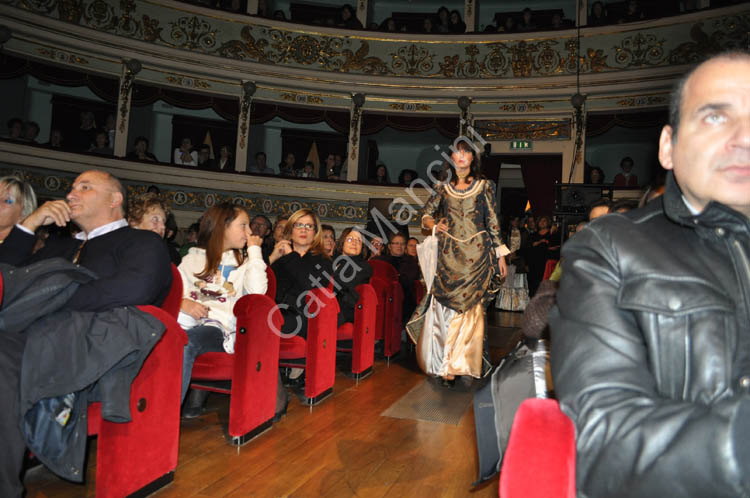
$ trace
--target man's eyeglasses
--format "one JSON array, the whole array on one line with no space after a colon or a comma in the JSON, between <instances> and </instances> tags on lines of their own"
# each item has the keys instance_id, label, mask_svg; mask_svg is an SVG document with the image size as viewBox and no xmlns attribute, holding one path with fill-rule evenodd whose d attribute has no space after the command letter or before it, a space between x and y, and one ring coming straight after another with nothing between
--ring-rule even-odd
<instances>
[{"instance_id":1,"label":"man's eyeglasses","mask_svg":"<svg viewBox=\"0 0 750 498\"><path fill-rule=\"evenodd\" d=\"M293 228L297 229L301 229L312 230L315 228L315 224L305 223L301 223L297 222L293 224Z\"/></svg>"},{"instance_id":2,"label":"man's eyeglasses","mask_svg":"<svg viewBox=\"0 0 750 498\"><path fill-rule=\"evenodd\" d=\"M397 246L403 246L407 245L403 242L398 242L394 241L389 243L392 245Z\"/></svg>"}]
</instances>

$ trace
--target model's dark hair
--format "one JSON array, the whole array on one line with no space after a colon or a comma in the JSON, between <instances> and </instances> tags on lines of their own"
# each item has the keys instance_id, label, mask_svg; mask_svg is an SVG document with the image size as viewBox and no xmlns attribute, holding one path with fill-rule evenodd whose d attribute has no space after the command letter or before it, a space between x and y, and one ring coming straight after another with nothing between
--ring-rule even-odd
<instances>
[{"instance_id":1,"label":"model's dark hair","mask_svg":"<svg viewBox=\"0 0 750 498\"><path fill-rule=\"evenodd\" d=\"M483 178L480 172L481 171L480 160L479 156L472 142L464 137L458 137L462 139L454 141L454 146L456 150L463 150L471 152L473 158L470 166L470 170L467 178L471 177L477 180ZM451 160L446 163L447 167L450 172L449 182L454 185L455 185L458 179L456 172Z\"/></svg>"},{"instance_id":2,"label":"model's dark hair","mask_svg":"<svg viewBox=\"0 0 750 498\"><path fill-rule=\"evenodd\" d=\"M245 211L242 207L228 203L223 203L210 207L201 218L197 243L197 247L205 249L206 255L206 262L203 271L194 275L200 279L205 279L217 272L223 254L224 234L226 229L236 217ZM239 249L232 249L238 265L243 265L245 257L244 252Z\"/></svg>"}]
</instances>

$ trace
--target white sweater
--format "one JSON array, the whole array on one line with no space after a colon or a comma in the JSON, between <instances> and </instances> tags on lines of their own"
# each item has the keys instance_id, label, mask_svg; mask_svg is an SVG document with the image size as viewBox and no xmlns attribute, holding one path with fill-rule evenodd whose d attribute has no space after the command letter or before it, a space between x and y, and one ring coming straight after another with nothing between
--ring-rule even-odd
<instances>
[{"instance_id":1,"label":"white sweater","mask_svg":"<svg viewBox=\"0 0 750 498\"><path fill-rule=\"evenodd\" d=\"M237 300L244 295L253 293L264 294L267 289L266 265L262 258L261 247L251 245L248 249L248 256L242 265L238 266L232 250L223 252L218 272L214 276L207 279L199 279L195 276L203 271L206 261L205 250L197 247L191 248L178 267L183 281L183 298L193 300L209 307L208 317L198 321L188 314L181 311L178 318L179 323L185 330L200 325L212 325L222 330L224 337L223 345L226 352L232 354L234 350L236 319L233 312L233 308Z\"/></svg>"}]
</instances>

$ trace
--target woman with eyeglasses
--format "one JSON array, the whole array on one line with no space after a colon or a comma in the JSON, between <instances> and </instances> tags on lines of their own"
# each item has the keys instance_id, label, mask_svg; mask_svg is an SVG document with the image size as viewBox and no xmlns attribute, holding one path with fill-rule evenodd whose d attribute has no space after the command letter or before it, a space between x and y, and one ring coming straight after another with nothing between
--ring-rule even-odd
<instances>
[{"instance_id":1,"label":"woman with eyeglasses","mask_svg":"<svg viewBox=\"0 0 750 498\"><path fill-rule=\"evenodd\" d=\"M368 283L373 273L372 268L363 256L363 235L353 227L344 229L336 244L335 251L336 256L333 262L336 293L340 308L338 319L338 325L354 321L355 308L359 297L356 287L361 284Z\"/></svg>"},{"instance_id":2,"label":"woman with eyeglasses","mask_svg":"<svg viewBox=\"0 0 750 498\"><path fill-rule=\"evenodd\" d=\"M437 259L436 270L428 296L422 301L406 327L411 338L417 345L417 356L419 367L428 374L442 377L448 385L458 376L482 377L483 369L485 307L491 300L507 270L504 255L509 252L501 240L497 213L495 183L480 176L478 158L473 144L461 136L453 148L448 178L435 186L436 191L425 205L422 221L423 228L434 231L437 238Z\"/></svg>"},{"instance_id":3,"label":"woman with eyeglasses","mask_svg":"<svg viewBox=\"0 0 750 498\"><path fill-rule=\"evenodd\" d=\"M277 284L276 297L284 322L280 333L287 335L298 335L306 339L307 329L307 319L304 312L306 302L305 295L308 291L316 287L327 287L333 272L331 260L327 254L323 243L321 223L316 213L309 209L300 209L291 215L285 226L283 237L276 245L270 257L271 267L274 272Z\"/></svg>"}]
</instances>

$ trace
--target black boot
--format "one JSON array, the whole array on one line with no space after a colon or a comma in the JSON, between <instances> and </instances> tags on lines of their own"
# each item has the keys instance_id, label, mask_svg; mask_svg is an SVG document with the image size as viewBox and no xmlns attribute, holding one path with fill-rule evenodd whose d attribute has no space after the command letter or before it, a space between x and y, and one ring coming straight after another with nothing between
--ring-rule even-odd
<instances>
[{"instance_id":1,"label":"black boot","mask_svg":"<svg viewBox=\"0 0 750 498\"><path fill-rule=\"evenodd\" d=\"M208 397L209 391L196 389L190 389L188 393L183 407L182 416L183 418L190 419L195 418L201 415L203 411L203 407Z\"/></svg>"}]
</instances>

